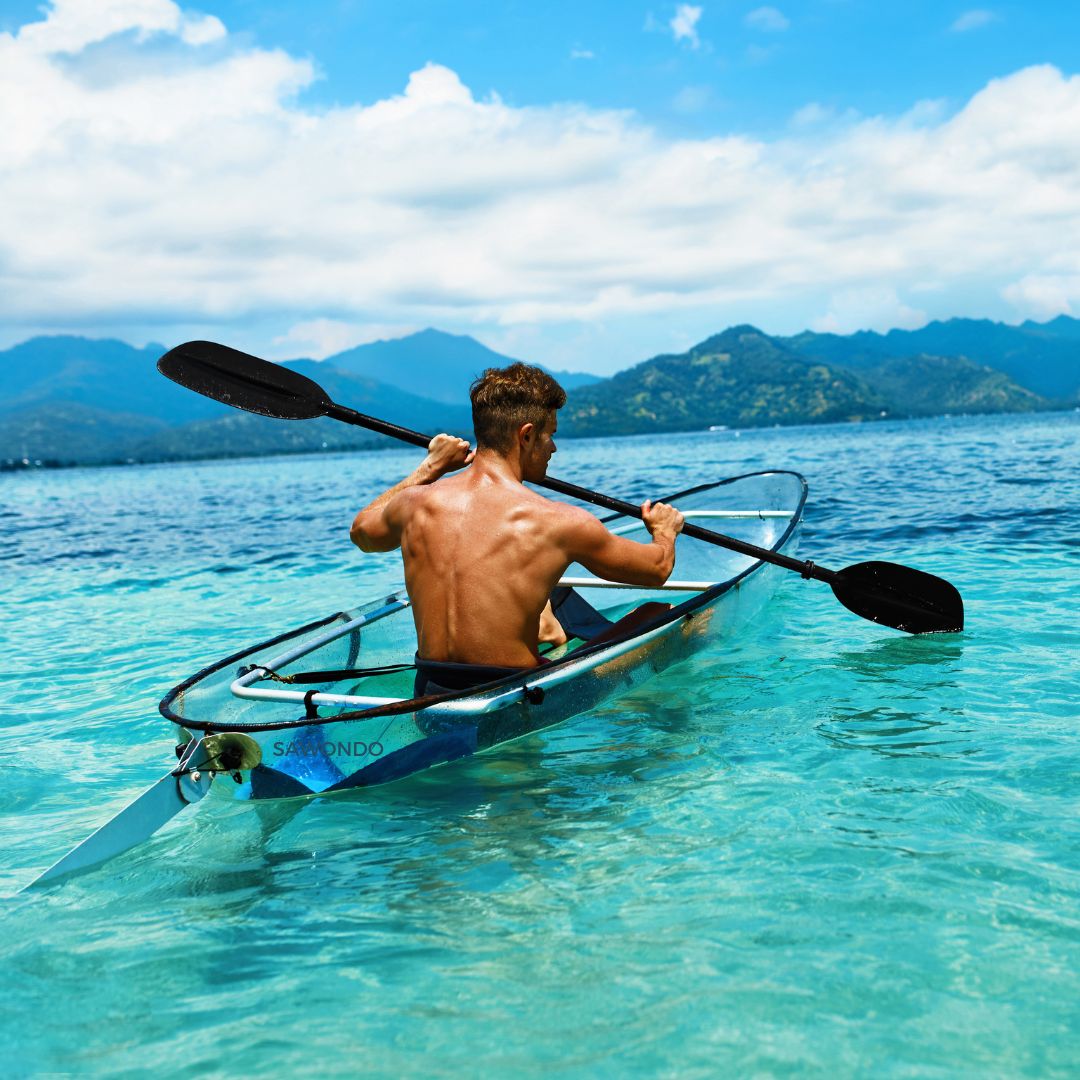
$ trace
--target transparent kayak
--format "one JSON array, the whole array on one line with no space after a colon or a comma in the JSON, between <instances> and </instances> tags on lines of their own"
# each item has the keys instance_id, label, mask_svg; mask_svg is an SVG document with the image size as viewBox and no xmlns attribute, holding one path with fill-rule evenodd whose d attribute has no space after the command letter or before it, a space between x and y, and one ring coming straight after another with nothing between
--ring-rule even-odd
<instances>
[{"instance_id":1,"label":"transparent kayak","mask_svg":"<svg viewBox=\"0 0 1080 1080\"><path fill-rule=\"evenodd\" d=\"M463 691L413 698L415 631L404 587L351 611L340 611L220 660L170 691L160 704L162 714L181 729L180 756L199 739L218 750L217 771L233 773L239 796L258 799L302 796L384 783L498 746L577 716L733 635L763 607L784 570L709 543L680 535L673 577L659 590L619 585L597 579L581 566L570 566L562 581L613 623L649 600L673 605L626 636L594 645L576 639L545 654L546 665ZM807 494L805 479L793 472L775 471L750 474L696 487L664 499L680 509L688 521L774 551L792 553ZM603 519L608 528L634 538L648 539L641 520L614 514Z\"/></svg>"}]
</instances>

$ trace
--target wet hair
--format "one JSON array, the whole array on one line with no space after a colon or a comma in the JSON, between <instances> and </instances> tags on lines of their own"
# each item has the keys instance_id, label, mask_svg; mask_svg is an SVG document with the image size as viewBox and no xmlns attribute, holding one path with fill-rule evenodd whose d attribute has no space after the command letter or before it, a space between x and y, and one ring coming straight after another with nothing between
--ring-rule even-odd
<instances>
[{"instance_id":1,"label":"wet hair","mask_svg":"<svg viewBox=\"0 0 1080 1080\"><path fill-rule=\"evenodd\" d=\"M562 407L566 401L566 393L554 378L541 369L521 362L516 362L504 368L489 368L472 384L470 394L477 447L493 449L504 454L511 450L519 427L530 422L541 429L549 413Z\"/></svg>"}]
</instances>

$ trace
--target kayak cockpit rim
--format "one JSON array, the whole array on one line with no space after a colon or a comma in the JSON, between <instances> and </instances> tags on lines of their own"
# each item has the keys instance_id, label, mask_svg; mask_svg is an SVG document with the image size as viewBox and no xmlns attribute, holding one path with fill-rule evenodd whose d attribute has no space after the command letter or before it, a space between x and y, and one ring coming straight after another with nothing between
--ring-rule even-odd
<instances>
[{"instance_id":1,"label":"kayak cockpit rim","mask_svg":"<svg viewBox=\"0 0 1080 1080\"><path fill-rule=\"evenodd\" d=\"M574 676L582 661L592 662L601 652L609 660L661 636L765 565L762 560L755 560L729 579L715 583L699 582L669 583L674 592L682 585L704 588L650 622L628 631L626 635L592 645L586 644L540 668L517 672L472 688L410 699L391 698L355 711L324 716L307 716L294 720L265 723L247 723L202 721L178 715L171 706L186 690L223 669L265 649L339 622L330 637L336 637L409 606L403 591L386 596L382 606L360 617L341 611L243 649L200 670L165 694L158 709L167 720L188 731L216 732L221 731L257 732L307 727L345 720L357 720L414 712L442 712L476 714L507 705L507 700L524 694L527 699L545 686L554 686ZM666 503L756 477L791 476L799 482L799 496L795 507L779 511L689 511L692 517L787 518L787 526L768 549L775 552L783 549L802 520L808 489L804 476L791 470L762 470L696 486L663 498ZM608 582L567 578L565 584L610 587ZM600 519L605 523L627 516L616 512ZM627 530L643 526L637 519L627 523ZM234 688L244 677L233 681ZM483 703L471 699L485 697ZM505 693L493 693L505 687Z\"/></svg>"}]
</instances>

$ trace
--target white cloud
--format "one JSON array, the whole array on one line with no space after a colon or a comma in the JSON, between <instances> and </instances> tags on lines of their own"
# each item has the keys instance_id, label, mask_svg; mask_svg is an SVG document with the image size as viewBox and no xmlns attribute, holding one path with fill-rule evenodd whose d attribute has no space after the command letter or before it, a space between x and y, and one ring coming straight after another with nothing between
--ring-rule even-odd
<instances>
[{"instance_id":1,"label":"white cloud","mask_svg":"<svg viewBox=\"0 0 1080 1080\"><path fill-rule=\"evenodd\" d=\"M961 14L952 24L950 29L955 32L966 32L983 27L997 20L998 16L994 13L985 9L972 9Z\"/></svg>"},{"instance_id":2,"label":"white cloud","mask_svg":"<svg viewBox=\"0 0 1080 1080\"><path fill-rule=\"evenodd\" d=\"M139 57L139 34L158 24L179 43L191 20L171 4L133 4L125 23L118 5L55 8L37 30L0 35L0 325L109 325L273 324L297 351L333 351L370 325L518 328L646 318L651 313L788 310L827 311L837 326L864 310L866 318L915 318L903 304L920 282L939 281L968 295L1001 295L1018 304L1075 305L1074 268L1056 262L1068 237L1080 235L1080 79L1040 65L991 82L953 115L917 106L902 118L850 118L764 141L744 136L669 139L630 114L568 105L514 108L494 97L478 100L451 70L433 64L413 73L401 94L365 105L309 111L294 96L315 77L309 63L222 39L209 48L180 49L182 62L116 64L108 80L86 78L73 42L91 44L119 34L111 48ZM857 304L850 290L871 290Z\"/></svg>"},{"instance_id":3,"label":"white cloud","mask_svg":"<svg viewBox=\"0 0 1080 1080\"><path fill-rule=\"evenodd\" d=\"M382 339L398 338L416 331L419 327L409 324L355 323L323 318L296 323L284 334L273 338L273 358L291 358L299 356L320 360L359 345Z\"/></svg>"},{"instance_id":4,"label":"white cloud","mask_svg":"<svg viewBox=\"0 0 1080 1080\"><path fill-rule=\"evenodd\" d=\"M796 128L807 128L818 127L835 121L837 115L835 109L817 102L810 102L793 113L791 120L792 126Z\"/></svg>"},{"instance_id":5,"label":"white cloud","mask_svg":"<svg viewBox=\"0 0 1080 1080\"><path fill-rule=\"evenodd\" d=\"M825 315L813 321L812 329L822 332L845 334L861 329L887 330L892 328L913 329L923 326L928 320L926 313L910 307L901 301L895 289L886 285L841 290L830 298L829 309Z\"/></svg>"},{"instance_id":6,"label":"white cloud","mask_svg":"<svg viewBox=\"0 0 1080 1080\"><path fill-rule=\"evenodd\" d=\"M1021 315L1038 319L1043 319L1060 314L1080 315L1080 257L1071 251L1046 262L1039 272L1029 273L1002 288L1002 294Z\"/></svg>"},{"instance_id":7,"label":"white cloud","mask_svg":"<svg viewBox=\"0 0 1080 1080\"><path fill-rule=\"evenodd\" d=\"M744 17L744 22L748 27L765 32L781 32L789 29L790 21L777 8L770 6L762 6L751 11Z\"/></svg>"},{"instance_id":8,"label":"white cloud","mask_svg":"<svg viewBox=\"0 0 1080 1080\"><path fill-rule=\"evenodd\" d=\"M676 42L685 40L692 48L697 49L700 44L697 25L703 13L703 7L689 4L679 4L669 25Z\"/></svg>"},{"instance_id":9,"label":"white cloud","mask_svg":"<svg viewBox=\"0 0 1080 1080\"><path fill-rule=\"evenodd\" d=\"M28 52L43 55L64 53L75 54L92 44L103 41L116 34L135 32L141 39L155 33L178 35L186 44L195 46L209 43L225 36L225 27L217 17L186 14L171 0L53 0L44 20L24 26L17 36L18 43Z\"/></svg>"},{"instance_id":10,"label":"white cloud","mask_svg":"<svg viewBox=\"0 0 1080 1080\"><path fill-rule=\"evenodd\" d=\"M574 47L570 52L571 59L576 59L591 60L595 58L595 53L591 50L579 47Z\"/></svg>"},{"instance_id":11,"label":"white cloud","mask_svg":"<svg viewBox=\"0 0 1080 1080\"><path fill-rule=\"evenodd\" d=\"M225 37L227 32L223 23L216 16L207 16L201 17L195 16L182 18L180 29L180 37L187 45L198 46L208 44L221 39Z\"/></svg>"}]
</instances>

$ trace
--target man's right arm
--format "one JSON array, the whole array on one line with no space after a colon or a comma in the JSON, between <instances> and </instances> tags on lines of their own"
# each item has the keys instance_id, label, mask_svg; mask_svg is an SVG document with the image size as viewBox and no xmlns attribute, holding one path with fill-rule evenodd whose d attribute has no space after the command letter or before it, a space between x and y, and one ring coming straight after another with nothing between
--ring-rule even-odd
<instances>
[{"instance_id":1,"label":"man's right arm","mask_svg":"<svg viewBox=\"0 0 1080 1080\"><path fill-rule=\"evenodd\" d=\"M622 583L652 587L663 585L669 578L675 563L675 539L683 525L683 514L667 504L646 502L642 506L642 518L652 538L650 543L641 543L613 534L591 514L583 510L573 510L568 534L567 553L571 560L579 562L598 577Z\"/></svg>"},{"instance_id":2,"label":"man's right arm","mask_svg":"<svg viewBox=\"0 0 1080 1080\"><path fill-rule=\"evenodd\" d=\"M381 552L393 550L401 544L401 527L394 514L389 512L395 496L408 488L432 483L448 472L458 469L471 462L473 455L466 441L446 434L439 434L431 440L427 457L410 475L379 496L356 515L350 530L350 538L355 545L365 552Z\"/></svg>"}]
</instances>

